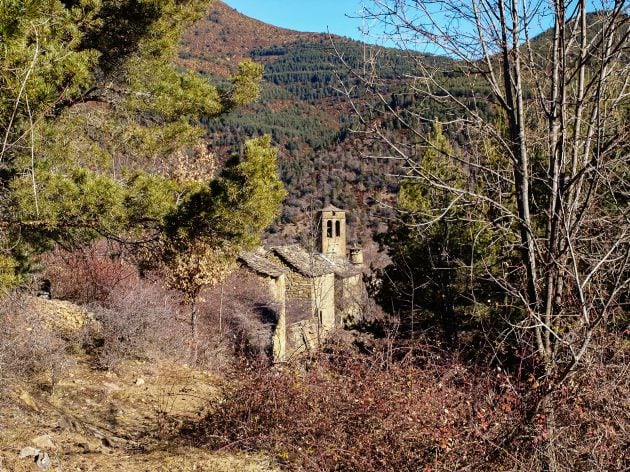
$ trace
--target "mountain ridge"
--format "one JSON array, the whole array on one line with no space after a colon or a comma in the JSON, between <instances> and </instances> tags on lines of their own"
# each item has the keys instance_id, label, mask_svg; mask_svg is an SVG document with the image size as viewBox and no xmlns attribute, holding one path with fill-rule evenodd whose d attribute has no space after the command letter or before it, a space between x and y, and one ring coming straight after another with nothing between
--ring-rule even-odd
<instances>
[{"instance_id":1,"label":"mountain ridge","mask_svg":"<svg viewBox=\"0 0 630 472\"><path fill-rule=\"evenodd\" d=\"M184 35L180 55L180 64L187 68L200 72L226 76L233 72L239 61L250 57L251 50L258 48L266 48L276 45L285 45L300 40L315 40L322 34L301 32L271 25L247 16L220 0L214 0L203 18L195 23ZM217 63L207 63L213 60Z\"/></svg>"},{"instance_id":2,"label":"mountain ridge","mask_svg":"<svg viewBox=\"0 0 630 472\"><path fill-rule=\"evenodd\" d=\"M396 184L387 177L387 164L363 161L361 157L370 147L365 140L349 132L354 120L351 105L338 90L340 77L350 83L354 78L344 70L346 64L337 56L341 53L351 66L357 67L364 63L366 50L360 42L344 37L319 33L305 33L274 26L246 16L218 0L210 6L205 15L185 33L179 56L179 66L196 71L216 82L226 81L242 59L252 59L265 65L264 81L261 87L261 98L258 102L213 120L203 120L208 132L209 147L221 161L238 151L244 140L251 136L270 134L279 151L280 172L289 194L283 210L282 221L270 230L280 239L295 239L295 232L286 235L287 223L294 223L303 229L309 224L305 213L330 202L355 212L349 222L353 239L368 239L373 230L366 230L370 224L377 224L366 214L372 210L366 199L377 194L381 200L391 200ZM414 65L405 52L369 45L379 51L378 59L387 79L391 81ZM360 88L360 83L354 83L357 95Z\"/></svg>"}]
</instances>

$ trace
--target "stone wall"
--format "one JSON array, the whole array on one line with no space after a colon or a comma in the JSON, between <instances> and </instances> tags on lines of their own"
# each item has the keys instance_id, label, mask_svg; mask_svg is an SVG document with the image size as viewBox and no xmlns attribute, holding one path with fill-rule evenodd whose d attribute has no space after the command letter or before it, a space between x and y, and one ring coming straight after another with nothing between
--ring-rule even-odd
<instances>
[{"instance_id":1,"label":"stone wall","mask_svg":"<svg viewBox=\"0 0 630 472\"><path fill-rule=\"evenodd\" d=\"M311 300L313 297L313 284L311 279L302 275L289 266L281 259L275 255L271 253L267 255L267 259L278 265L289 268L289 270L286 274L286 298L294 300L298 299L301 300Z\"/></svg>"},{"instance_id":2,"label":"stone wall","mask_svg":"<svg viewBox=\"0 0 630 472\"><path fill-rule=\"evenodd\" d=\"M320 344L321 336L318 319L312 318L310 319L302 320L287 326L286 355L289 359L294 356L304 352L311 351L317 348Z\"/></svg>"},{"instance_id":3,"label":"stone wall","mask_svg":"<svg viewBox=\"0 0 630 472\"><path fill-rule=\"evenodd\" d=\"M284 361L286 356L286 278L284 274L276 278L266 277L267 285L273 298L278 304L278 315L277 322L272 335L272 349L274 361Z\"/></svg>"},{"instance_id":4,"label":"stone wall","mask_svg":"<svg viewBox=\"0 0 630 472\"><path fill-rule=\"evenodd\" d=\"M313 279L314 290L313 307L313 313L320 323L323 334L335 328L335 275L332 273Z\"/></svg>"},{"instance_id":5,"label":"stone wall","mask_svg":"<svg viewBox=\"0 0 630 472\"><path fill-rule=\"evenodd\" d=\"M268 255L269 259L278 265L282 265L290 269L286 274L286 294L285 298L286 314L286 342L285 351L288 358L295 353L313 349L317 347L326 334L335 327L335 277L333 273L328 274L318 277L307 277L295 271L276 256Z\"/></svg>"},{"instance_id":6,"label":"stone wall","mask_svg":"<svg viewBox=\"0 0 630 472\"><path fill-rule=\"evenodd\" d=\"M305 277L296 272L289 272L287 275L287 298L306 300L311 300L313 297L313 279Z\"/></svg>"},{"instance_id":7,"label":"stone wall","mask_svg":"<svg viewBox=\"0 0 630 472\"><path fill-rule=\"evenodd\" d=\"M337 322L338 326L349 326L359 321L362 316L367 296L362 278L362 273L357 275L337 280L335 290L337 318Z\"/></svg>"},{"instance_id":8,"label":"stone wall","mask_svg":"<svg viewBox=\"0 0 630 472\"><path fill-rule=\"evenodd\" d=\"M274 360L281 361L301 352L316 349L331 331L339 326L349 325L359 320L365 301L362 274L338 280L333 272L317 277L307 277L296 271L276 255L268 253L266 257L269 261L289 269L286 273L278 277L263 277L272 296L279 306L278 321L273 333L272 344Z\"/></svg>"}]
</instances>

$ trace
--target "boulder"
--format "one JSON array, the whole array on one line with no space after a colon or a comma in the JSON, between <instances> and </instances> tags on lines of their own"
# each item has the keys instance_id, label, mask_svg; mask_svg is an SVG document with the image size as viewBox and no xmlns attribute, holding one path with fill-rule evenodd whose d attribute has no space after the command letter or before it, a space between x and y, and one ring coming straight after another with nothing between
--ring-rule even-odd
<instances>
[{"instance_id":1,"label":"boulder","mask_svg":"<svg viewBox=\"0 0 630 472\"><path fill-rule=\"evenodd\" d=\"M40 454L41 450L30 446L26 446L28 447L25 447L20 451L19 456L20 458L33 457L37 456Z\"/></svg>"},{"instance_id":2,"label":"boulder","mask_svg":"<svg viewBox=\"0 0 630 472\"><path fill-rule=\"evenodd\" d=\"M40 410L36 402L32 396L27 392L23 390L19 396L19 398L23 403L31 408L36 411L39 412Z\"/></svg>"},{"instance_id":3,"label":"boulder","mask_svg":"<svg viewBox=\"0 0 630 472\"><path fill-rule=\"evenodd\" d=\"M40 452L36 457L35 463L40 469L45 470L49 469L51 465L51 460L49 456L46 452Z\"/></svg>"},{"instance_id":4,"label":"boulder","mask_svg":"<svg viewBox=\"0 0 630 472\"><path fill-rule=\"evenodd\" d=\"M46 434L47 435L42 435L35 438L31 441L34 445L41 449L51 449L55 448L55 446L50 436Z\"/></svg>"}]
</instances>

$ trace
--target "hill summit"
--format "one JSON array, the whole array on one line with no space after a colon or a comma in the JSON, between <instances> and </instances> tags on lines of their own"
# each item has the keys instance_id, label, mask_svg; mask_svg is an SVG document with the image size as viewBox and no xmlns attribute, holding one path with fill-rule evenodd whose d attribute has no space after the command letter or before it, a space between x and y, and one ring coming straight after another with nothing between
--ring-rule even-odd
<instances>
[{"instance_id":1,"label":"hill summit","mask_svg":"<svg viewBox=\"0 0 630 472\"><path fill-rule=\"evenodd\" d=\"M219 0L214 0L203 18L190 28L183 38L181 58L181 63L188 68L199 72L222 76L226 76L242 59L249 58L253 50L285 45L301 41L320 41L323 35L315 33L304 33L274 26L252 18L241 13Z\"/></svg>"}]
</instances>

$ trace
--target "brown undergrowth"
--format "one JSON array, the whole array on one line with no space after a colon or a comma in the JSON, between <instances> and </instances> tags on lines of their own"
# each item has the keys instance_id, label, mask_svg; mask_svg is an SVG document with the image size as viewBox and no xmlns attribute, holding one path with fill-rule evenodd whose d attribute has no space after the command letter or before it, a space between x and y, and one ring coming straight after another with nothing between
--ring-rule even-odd
<instances>
[{"instance_id":1,"label":"brown undergrowth","mask_svg":"<svg viewBox=\"0 0 630 472\"><path fill-rule=\"evenodd\" d=\"M384 340L346 332L322 351L288 365L270 367L260 348L268 335L262 325L251 322L252 316L269 305L244 279L226 280L223 286L208 290L201 305L205 346L198 365L188 366L187 331L178 294L164 290L155 280L140 277L123 261L107 253L54 261L53 295L84 301L97 298L83 308L68 301L40 299L19 292L3 298L0 314L0 470L33 470L32 460L18 458L18 452L43 434L53 441L47 450L55 470L134 471L244 470L371 471L542 471L549 439L547 411L538 410L546 380L525 360L503 370L472 348L457 353L435 347L431 342L404 343L384 332ZM575 375L548 396L555 413L555 443L559 465L566 471L621 471L630 468L625 450L630 438L629 344L622 329L601 329Z\"/></svg>"},{"instance_id":2,"label":"brown undergrowth","mask_svg":"<svg viewBox=\"0 0 630 472\"><path fill-rule=\"evenodd\" d=\"M316 356L307 366L266 370L250 364L225 386L222 396L213 401L209 413L201 422L185 430L186 437L196 444L201 443L215 450L268 451L291 470L424 471L479 470L542 471L546 436L544 416L540 413L530 416L532 403L539 400L536 381L459 361L456 356L417 345L393 358L381 348L366 356L348 348L334 349ZM623 373L627 366L627 346L617 343L607 349L608 357L598 359L574 377L571 383L553 395L560 434L556 439L563 470L625 470L628 464L623 451L628 439L628 384Z\"/></svg>"}]
</instances>

